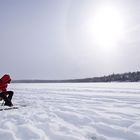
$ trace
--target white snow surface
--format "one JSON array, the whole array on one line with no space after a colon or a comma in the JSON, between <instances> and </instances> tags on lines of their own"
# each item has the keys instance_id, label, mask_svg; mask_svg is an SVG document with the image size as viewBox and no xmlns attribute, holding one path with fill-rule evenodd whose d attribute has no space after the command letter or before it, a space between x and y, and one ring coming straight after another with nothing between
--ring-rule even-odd
<instances>
[{"instance_id":1,"label":"white snow surface","mask_svg":"<svg viewBox=\"0 0 140 140\"><path fill-rule=\"evenodd\" d=\"M0 140L140 140L140 83L49 83L45 84L13 84L9 85L9 90L14 90L13 105L19 107L19 109L10 110L6 110L0 111ZM1 108L5 108L2 105Z\"/></svg>"}]
</instances>

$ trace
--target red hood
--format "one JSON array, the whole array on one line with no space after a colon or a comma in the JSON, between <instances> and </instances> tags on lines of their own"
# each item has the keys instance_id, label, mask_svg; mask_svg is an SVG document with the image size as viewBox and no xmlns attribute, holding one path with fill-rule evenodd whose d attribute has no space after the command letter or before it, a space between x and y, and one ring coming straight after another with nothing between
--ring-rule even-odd
<instances>
[{"instance_id":1,"label":"red hood","mask_svg":"<svg viewBox=\"0 0 140 140\"><path fill-rule=\"evenodd\" d=\"M5 83L9 83L11 80L10 76L7 74L5 74L1 79L2 82Z\"/></svg>"}]
</instances>

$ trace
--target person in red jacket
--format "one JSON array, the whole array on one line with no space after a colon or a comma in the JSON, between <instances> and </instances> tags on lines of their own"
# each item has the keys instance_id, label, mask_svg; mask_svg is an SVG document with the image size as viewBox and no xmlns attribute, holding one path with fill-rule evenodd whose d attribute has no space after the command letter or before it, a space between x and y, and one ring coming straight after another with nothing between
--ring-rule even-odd
<instances>
[{"instance_id":1,"label":"person in red jacket","mask_svg":"<svg viewBox=\"0 0 140 140\"><path fill-rule=\"evenodd\" d=\"M7 91L7 87L9 83L10 85L11 80L10 75L6 74L3 76L2 77L0 80L0 98L4 100L5 102L5 104L3 105L9 106L13 106L12 101L11 102L14 93L12 92L14 91Z\"/></svg>"}]
</instances>

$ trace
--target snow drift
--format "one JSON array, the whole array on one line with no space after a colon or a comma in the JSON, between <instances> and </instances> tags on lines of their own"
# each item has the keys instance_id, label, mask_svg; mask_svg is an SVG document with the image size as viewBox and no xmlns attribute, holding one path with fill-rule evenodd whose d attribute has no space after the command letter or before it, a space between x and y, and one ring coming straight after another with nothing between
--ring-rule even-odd
<instances>
[{"instance_id":1,"label":"snow drift","mask_svg":"<svg viewBox=\"0 0 140 140\"><path fill-rule=\"evenodd\" d=\"M3 140L140 140L140 87L139 83L72 83L74 84L66 83L62 83L60 84L56 83L48 84L11 84L8 90L12 90L15 92L13 100L14 105L19 107L19 109L9 110L0 111L0 139Z\"/></svg>"}]
</instances>

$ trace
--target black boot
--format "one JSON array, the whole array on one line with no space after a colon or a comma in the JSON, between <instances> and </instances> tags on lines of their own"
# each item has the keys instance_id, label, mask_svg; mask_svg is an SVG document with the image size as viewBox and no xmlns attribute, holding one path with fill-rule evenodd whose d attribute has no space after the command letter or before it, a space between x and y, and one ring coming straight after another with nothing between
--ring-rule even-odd
<instances>
[{"instance_id":1,"label":"black boot","mask_svg":"<svg viewBox=\"0 0 140 140\"><path fill-rule=\"evenodd\" d=\"M5 102L4 106L9 106L9 107L13 106L12 102L10 101L6 101L8 102Z\"/></svg>"}]
</instances>

